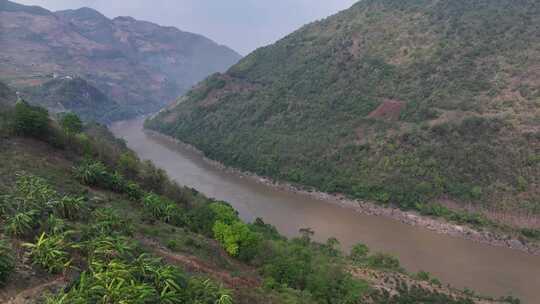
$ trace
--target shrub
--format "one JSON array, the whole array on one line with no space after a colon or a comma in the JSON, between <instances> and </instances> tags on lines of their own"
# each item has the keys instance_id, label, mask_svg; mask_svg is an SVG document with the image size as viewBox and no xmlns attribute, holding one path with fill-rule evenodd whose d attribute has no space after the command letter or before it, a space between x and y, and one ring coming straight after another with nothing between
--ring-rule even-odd
<instances>
[{"instance_id":1,"label":"shrub","mask_svg":"<svg viewBox=\"0 0 540 304\"><path fill-rule=\"evenodd\" d=\"M41 267L51 273L57 273L63 271L68 268L71 262L69 254L67 250L70 246L64 239L64 235L52 235L48 236L44 233L42 233L35 243L26 243L22 245L30 250L29 254L33 264Z\"/></svg>"},{"instance_id":2,"label":"shrub","mask_svg":"<svg viewBox=\"0 0 540 304\"><path fill-rule=\"evenodd\" d=\"M142 170L140 170L139 175L141 182L145 189L149 189L157 193L162 193L164 186L168 183L168 178L164 170L155 166L152 162L147 160L142 163Z\"/></svg>"},{"instance_id":3,"label":"shrub","mask_svg":"<svg viewBox=\"0 0 540 304\"><path fill-rule=\"evenodd\" d=\"M128 182L125 188L125 191L129 199L134 201L138 201L143 197L144 193L144 192L137 183L132 182Z\"/></svg>"},{"instance_id":4,"label":"shrub","mask_svg":"<svg viewBox=\"0 0 540 304\"><path fill-rule=\"evenodd\" d=\"M524 228L522 229L521 230L521 234L529 238L540 240L540 229Z\"/></svg>"},{"instance_id":5,"label":"shrub","mask_svg":"<svg viewBox=\"0 0 540 304\"><path fill-rule=\"evenodd\" d=\"M120 155L117 166L121 173L130 178L136 178L139 171L139 160L131 153L124 153Z\"/></svg>"},{"instance_id":6,"label":"shrub","mask_svg":"<svg viewBox=\"0 0 540 304\"><path fill-rule=\"evenodd\" d=\"M87 134L83 133L79 133L74 136L74 142L76 150L79 154L89 157L91 156L93 152L93 148L92 143L90 139Z\"/></svg>"},{"instance_id":7,"label":"shrub","mask_svg":"<svg viewBox=\"0 0 540 304\"><path fill-rule=\"evenodd\" d=\"M213 226L215 222L216 218L216 214L208 204L202 204L195 207L189 211L187 215L188 223L189 228L193 231L199 233L209 236L213 236Z\"/></svg>"},{"instance_id":8,"label":"shrub","mask_svg":"<svg viewBox=\"0 0 540 304\"><path fill-rule=\"evenodd\" d=\"M395 257L387 254L381 253L376 253L376 254L369 256L367 262L368 260L368 265L371 267L388 270L400 270L400 265L399 260Z\"/></svg>"},{"instance_id":9,"label":"shrub","mask_svg":"<svg viewBox=\"0 0 540 304\"><path fill-rule=\"evenodd\" d=\"M355 245L354 245L349 256L352 261L356 263L360 263L366 260L367 257L369 253L369 249L367 245L360 243Z\"/></svg>"},{"instance_id":10,"label":"shrub","mask_svg":"<svg viewBox=\"0 0 540 304\"><path fill-rule=\"evenodd\" d=\"M61 116L60 121L60 125L64 131L68 134L76 134L81 133L83 128L83 124L79 117L74 113L66 113Z\"/></svg>"},{"instance_id":11,"label":"shrub","mask_svg":"<svg viewBox=\"0 0 540 304\"><path fill-rule=\"evenodd\" d=\"M4 286L15 267L15 260L12 249L6 240L0 239L0 286Z\"/></svg>"},{"instance_id":12,"label":"shrub","mask_svg":"<svg viewBox=\"0 0 540 304\"><path fill-rule=\"evenodd\" d=\"M476 186L471 189L471 193L470 194L472 199L478 200L481 199L482 195L483 195L483 191L481 187L480 186Z\"/></svg>"},{"instance_id":13,"label":"shrub","mask_svg":"<svg viewBox=\"0 0 540 304\"><path fill-rule=\"evenodd\" d=\"M215 219L216 221L220 221L226 224L231 224L239 220L238 214L236 210L229 205L228 203L222 202L214 202L209 205L210 209L212 210L215 215Z\"/></svg>"}]
</instances>

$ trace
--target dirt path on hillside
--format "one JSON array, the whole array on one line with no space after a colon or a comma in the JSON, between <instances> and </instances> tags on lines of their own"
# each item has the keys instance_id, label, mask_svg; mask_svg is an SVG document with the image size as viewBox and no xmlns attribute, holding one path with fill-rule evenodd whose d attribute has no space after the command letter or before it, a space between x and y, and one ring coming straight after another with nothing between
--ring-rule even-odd
<instances>
[{"instance_id":1,"label":"dirt path on hillside","mask_svg":"<svg viewBox=\"0 0 540 304\"><path fill-rule=\"evenodd\" d=\"M223 283L226 287L235 289L256 288L261 286L261 280L256 275L255 270L251 269L247 269L245 265L241 265L235 261L230 261L236 266L243 270L243 272L247 272L247 275L235 276L231 275L231 273L223 271L216 266L202 260L194 256L172 252L161 245L158 241L141 236L137 236L137 238L141 243L155 254L161 257L168 263L182 266L188 272L205 274Z\"/></svg>"},{"instance_id":2,"label":"dirt path on hillside","mask_svg":"<svg viewBox=\"0 0 540 304\"><path fill-rule=\"evenodd\" d=\"M43 295L45 291L55 289L68 283L64 275L51 281L45 282L41 284L33 286L21 291L14 297L8 300L6 304L20 304L33 303Z\"/></svg>"}]
</instances>

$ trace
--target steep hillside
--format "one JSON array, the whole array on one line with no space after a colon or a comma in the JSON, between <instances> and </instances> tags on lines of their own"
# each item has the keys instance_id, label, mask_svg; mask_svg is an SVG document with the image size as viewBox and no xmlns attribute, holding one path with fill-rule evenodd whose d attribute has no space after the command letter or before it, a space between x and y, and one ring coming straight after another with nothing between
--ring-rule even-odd
<instances>
[{"instance_id":1,"label":"steep hillside","mask_svg":"<svg viewBox=\"0 0 540 304\"><path fill-rule=\"evenodd\" d=\"M5 84L1 82L0 83L0 105L4 106L9 105L13 105L15 102L17 98L16 94Z\"/></svg>"},{"instance_id":2,"label":"steep hillside","mask_svg":"<svg viewBox=\"0 0 540 304\"><path fill-rule=\"evenodd\" d=\"M172 27L165 27L127 17L119 17L112 20L89 8L56 12L51 12L41 8L21 5L5 0L0 0L0 26L2 33L0 37L0 79L15 87L20 88L42 84L55 76L80 76L103 92L111 99L133 112L145 112L154 111L183 93L198 81L212 73L225 70L241 58L237 53L202 36L181 31Z\"/></svg>"},{"instance_id":3,"label":"steep hillside","mask_svg":"<svg viewBox=\"0 0 540 304\"><path fill-rule=\"evenodd\" d=\"M289 240L280 235L275 228L259 219L251 224L243 223L229 204L206 198L194 189L178 186L150 162L142 162L104 127L96 124L86 125L82 133L66 132L50 119L42 108L32 107L21 101L14 108L0 107L0 114L10 112L5 119L11 121L0 128L0 167L0 302L12 304L35 303L164 303L209 304L304 303L308 304L353 303L391 304L412 303L480 304L501 303L518 303L512 298L497 300L482 298L444 286L428 273L408 274L401 268L397 259L387 254L371 253L365 245L358 244L349 256L341 252L334 238L323 244L312 242L310 231L304 231L301 237Z\"/></svg>"},{"instance_id":4,"label":"steep hillside","mask_svg":"<svg viewBox=\"0 0 540 304\"><path fill-rule=\"evenodd\" d=\"M256 50L224 74L216 74L201 83L175 104L147 123L147 127L169 134L202 150L209 157L241 169L330 192L341 192L357 198L397 204L404 208L415 208L426 214L442 215L462 221L483 224L483 220L454 217L448 207L482 212L491 218L522 227L540 227L540 34L540 2L529 0L403 0L365 0L336 15L308 25L270 46Z\"/></svg>"},{"instance_id":5,"label":"steep hillside","mask_svg":"<svg viewBox=\"0 0 540 304\"><path fill-rule=\"evenodd\" d=\"M53 113L68 112L73 112L79 115L82 120L89 121L96 121L106 123L134 115L137 112L131 112L124 110L115 102L111 100L103 93L83 79L82 78L65 76L56 78L38 86L28 88L22 92L23 98L29 102L46 108Z\"/></svg>"}]
</instances>

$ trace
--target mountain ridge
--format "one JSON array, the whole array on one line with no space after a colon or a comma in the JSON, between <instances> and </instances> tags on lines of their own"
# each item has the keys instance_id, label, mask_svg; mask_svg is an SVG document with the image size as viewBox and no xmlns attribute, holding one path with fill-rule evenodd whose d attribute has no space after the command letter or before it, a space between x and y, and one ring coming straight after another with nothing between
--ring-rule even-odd
<instances>
[{"instance_id":1,"label":"mountain ridge","mask_svg":"<svg viewBox=\"0 0 540 304\"><path fill-rule=\"evenodd\" d=\"M80 77L65 76L55 78L44 83L21 92L21 96L26 100L32 104L39 105L54 113L74 112L84 121L94 121L106 124L118 120L127 118L136 114L123 109L119 104L109 98L102 92Z\"/></svg>"},{"instance_id":2,"label":"mountain ridge","mask_svg":"<svg viewBox=\"0 0 540 304\"><path fill-rule=\"evenodd\" d=\"M4 82L19 89L43 84L56 76L75 76L83 78L129 111L136 113L146 113L155 111L187 90L198 81L215 72L224 71L242 57L229 48L218 44L202 35L185 32L173 27L164 27L154 23L123 17L109 19L99 12L90 8L52 12L42 8L26 6L3 0L0 4L0 26L3 30L0 41L4 47L0 55L0 71Z\"/></svg>"}]
</instances>

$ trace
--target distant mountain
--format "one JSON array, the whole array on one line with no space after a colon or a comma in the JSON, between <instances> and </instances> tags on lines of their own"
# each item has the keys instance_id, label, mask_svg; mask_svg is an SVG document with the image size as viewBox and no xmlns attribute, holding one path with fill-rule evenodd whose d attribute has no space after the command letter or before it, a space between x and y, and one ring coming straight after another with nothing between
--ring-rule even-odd
<instances>
[{"instance_id":1,"label":"distant mountain","mask_svg":"<svg viewBox=\"0 0 540 304\"><path fill-rule=\"evenodd\" d=\"M67 112L73 112L79 115L84 121L95 121L105 123L132 116L137 113L130 112L116 103L99 90L81 78L65 77L61 77L48 81L41 85L29 88L22 93L24 99L31 103L45 107L54 113Z\"/></svg>"},{"instance_id":2,"label":"distant mountain","mask_svg":"<svg viewBox=\"0 0 540 304\"><path fill-rule=\"evenodd\" d=\"M201 149L210 157L239 168L278 179L315 187L324 191L345 193L356 198L396 203L405 208L417 208L428 213L445 213L431 210L431 203L437 201L451 207L466 207L520 225L539 225L540 203L540 2L529 0L365 0L334 16L308 25L272 45L256 50L224 74L216 74L200 84L172 107L147 123L149 127L174 136ZM509 213L523 215L515 218L500 216Z\"/></svg>"},{"instance_id":3,"label":"distant mountain","mask_svg":"<svg viewBox=\"0 0 540 304\"><path fill-rule=\"evenodd\" d=\"M149 22L139 21L129 17L119 17L111 20L91 8L53 12L34 6L26 6L4 0L0 0L0 46L0 79L17 88L40 85L56 77L74 76L81 77L100 90L110 99L133 112L144 112L155 111L186 91L194 84L212 73L225 70L241 58L237 53L202 36L181 31L173 27L163 27Z\"/></svg>"}]
</instances>

